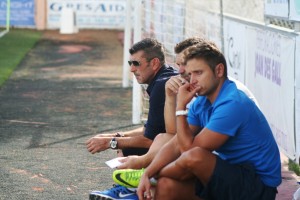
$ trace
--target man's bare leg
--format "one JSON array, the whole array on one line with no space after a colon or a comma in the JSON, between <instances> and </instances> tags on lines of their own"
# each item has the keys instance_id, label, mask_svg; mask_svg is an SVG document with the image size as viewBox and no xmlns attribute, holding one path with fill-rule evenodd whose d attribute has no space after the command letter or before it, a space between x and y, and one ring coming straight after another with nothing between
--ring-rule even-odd
<instances>
[{"instance_id":1,"label":"man's bare leg","mask_svg":"<svg viewBox=\"0 0 300 200\"><path fill-rule=\"evenodd\" d=\"M147 153L141 156L129 156L120 161L124 163L117 168L119 169L138 169L145 168L150 164L154 157L160 149L160 148L174 137L174 134L164 133L157 135L154 140Z\"/></svg>"},{"instance_id":2,"label":"man's bare leg","mask_svg":"<svg viewBox=\"0 0 300 200\"><path fill-rule=\"evenodd\" d=\"M169 200L167 199L174 200L185 200L183 199L190 200L200 200L200 198L195 195L195 183L194 179L190 179L189 181L179 181L172 179L164 177L160 178L157 184L157 189L155 195L155 200Z\"/></svg>"},{"instance_id":3,"label":"man's bare leg","mask_svg":"<svg viewBox=\"0 0 300 200\"><path fill-rule=\"evenodd\" d=\"M195 178L197 178L201 181L203 185L207 184L211 177L216 163L216 156L210 152L199 147L195 147L195 148L183 153L177 160L163 168L160 172L155 196L155 199L201 199L195 195Z\"/></svg>"}]
</instances>

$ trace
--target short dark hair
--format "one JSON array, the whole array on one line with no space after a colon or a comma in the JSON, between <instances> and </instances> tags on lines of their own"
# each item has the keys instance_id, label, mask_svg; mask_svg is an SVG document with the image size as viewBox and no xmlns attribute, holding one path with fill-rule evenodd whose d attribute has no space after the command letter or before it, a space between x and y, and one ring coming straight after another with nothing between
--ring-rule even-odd
<instances>
[{"instance_id":1,"label":"short dark hair","mask_svg":"<svg viewBox=\"0 0 300 200\"><path fill-rule=\"evenodd\" d=\"M217 46L213 42L209 41L204 41L200 43L195 45L188 48L184 51L184 61L186 64L188 60L195 59L204 59L213 71L214 71L216 66L221 63L224 65L224 76L227 77L227 67L226 60L223 54Z\"/></svg>"},{"instance_id":2,"label":"short dark hair","mask_svg":"<svg viewBox=\"0 0 300 200\"><path fill-rule=\"evenodd\" d=\"M195 45L204 41L205 41L205 39L200 37L190 37L192 38L188 38L182 41L175 45L174 50L176 54L178 54L182 52L184 50L191 46Z\"/></svg>"},{"instance_id":3,"label":"short dark hair","mask_svg":"<svg viewBox=\"0 0 300 200\"><path fill-rule=\"evenodd\" d=\"M129 50L129 52L131 55L139 51L144 51L144 57L149 61L154 58L158 58L163 66L164 62L165 64L165 50L162 44L155 39L151 38L146 38L134 44Z\"/></svg>"}]
</instances>

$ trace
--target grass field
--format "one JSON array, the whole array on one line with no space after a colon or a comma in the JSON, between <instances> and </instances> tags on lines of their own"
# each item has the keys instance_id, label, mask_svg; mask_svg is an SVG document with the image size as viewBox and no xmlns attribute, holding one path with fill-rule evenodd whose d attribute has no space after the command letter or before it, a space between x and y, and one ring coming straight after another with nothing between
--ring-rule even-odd
<instances>
[{"instance_id":1,"label":"grass field","mask_svg":"<svg viewBox=\"0 0 300 200\"><path fill-rule=\"evenodd\" d=\"M34 45L40 38L42 33L34 30L24 29L11 29L7 34L0 38L0 87L2 86L9 77L15 68L22 60L26 54Z\"/></svg>"}]
</instances>

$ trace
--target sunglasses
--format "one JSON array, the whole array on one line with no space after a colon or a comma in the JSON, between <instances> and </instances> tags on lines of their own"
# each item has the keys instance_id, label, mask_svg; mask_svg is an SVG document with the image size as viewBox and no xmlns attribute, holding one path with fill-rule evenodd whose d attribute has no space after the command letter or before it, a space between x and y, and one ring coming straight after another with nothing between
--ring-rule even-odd
<instances>
[{"instance_id":1,"label":"sunglasses","mask_svg":"<svg viewBox=\"0 0 300 200\"><path fill-rule=\"evenodd\" d=\"M131 61L132 60L128 61L129 66L133 65L133 66L137 67L141 65L142 64L138 61L133 60Z\"/></svg>"}]
</instances>

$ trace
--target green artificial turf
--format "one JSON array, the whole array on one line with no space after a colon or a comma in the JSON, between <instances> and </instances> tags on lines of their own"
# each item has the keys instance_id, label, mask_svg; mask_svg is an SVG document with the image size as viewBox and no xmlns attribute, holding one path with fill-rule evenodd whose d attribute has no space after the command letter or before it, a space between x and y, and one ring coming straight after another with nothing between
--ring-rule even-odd
<instances>
[{"instance_id":1,"label":"green artificial turf","mask_svg":"<svg viewBox=\"0 0 300 200\"><path fill-rule=\"evenodd\" d=\"M41 32L35 31L37 30L23 29L13 29L0 38L0 87L2 86L9 77L15 68L22 60L27 53L35 44L41 37Z\"/></svg>"}]
</instances>

